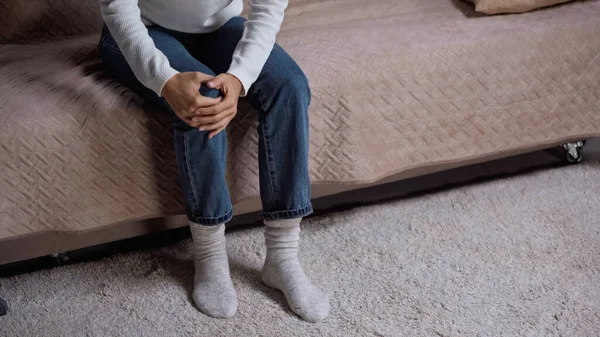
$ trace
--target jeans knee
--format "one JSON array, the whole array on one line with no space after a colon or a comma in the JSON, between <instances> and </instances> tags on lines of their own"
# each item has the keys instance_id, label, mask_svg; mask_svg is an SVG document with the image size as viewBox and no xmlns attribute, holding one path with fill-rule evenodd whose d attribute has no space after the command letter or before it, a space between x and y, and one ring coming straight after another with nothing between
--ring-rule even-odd
<instances>
[{"instance_id":1,"label":"jeans knee","mask_svg":"<svg viewBox=\"0 0 600 337\"><path fill-rule=\"evenodd\" d=\"M308 78L300 68L296 65L291 71L287 72L285 78L282 82L280 87L285 91L287 95L290 95L298 101L307 105L309 105L311 100L311 92Z\"/></svg>"},{"instance_id":2,"label":"jeans knee","mask_svg":"<svg viewBox=\"0 0 600 337\"><path fill-rule=\"evenodd\" d=\"M210 88L204 84L202 84L200 88L200 94L206 97L217 98L221 94L220 90L216 89Z\"/></svg>"},{"instance_id":3,"label":"jeans knee","mask_svg":"<svg viewBox=\"0 0 600 337\"><path fill-rule=\"evenodd\" d=\"M201 84L199 91L201 95L207 97L216 98L221 95L221 91L217 89L210 88L204 84ZM178 116L173 113L173 125L175 129L182 131L188 131L195 128L188 125L185 121L181 120ZM165 103L168 107L168 102L167 104L165 100Z\"/></svg>"},{"instance_id":4,"label":"jeans knee","mask_svg":"<svg viewBox=\"0 0 600 337\"><path fill-rule=\"evenodd\" d=\"M204 83L202 83L199 90L200 90L200 94L206 97L216 98L221 94L220 90L216 89L210 88ZM214 72L203 69L199 71L213 77L217 76Z\"/></svg>"}]
</instances>

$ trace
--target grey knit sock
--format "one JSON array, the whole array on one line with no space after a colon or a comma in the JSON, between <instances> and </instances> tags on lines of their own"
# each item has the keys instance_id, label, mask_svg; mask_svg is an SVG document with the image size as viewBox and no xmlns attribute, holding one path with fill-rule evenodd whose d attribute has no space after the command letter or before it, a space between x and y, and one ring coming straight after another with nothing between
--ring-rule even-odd
<instances>
[{"instance_id":1,"label":"grey knit sock","mask_svg":"<svg viewBox=\"0 0 600 337\"><path fill-rule=\"evenodd\" d=\"M215 226L205 226L190 222L190 227L194 243L193 248L195 267L195 275L193 297L195 303L199 310L205 314L217 318L230 318L236 313L238 301L236 293L230 275L229 263L227 254L224 231L226 225L222 224Z\"/></svg>"},{"instance_id":2,"label":"grey knit sock","mask_svg":"<svg viewBox=\"0 0 600 337\"><path fill-rule=\"evenodd\" d=\"M301 267L298 257L300 226L300 218L287 220L265 221L265 238L267 249L267 254L261 275L262 281L268 286L279 290L283 292L291 309L303 319L310 322L318 322L327 317L329 310L329 300L326 294L312 285Z\"/></svg>"}]
</instances>

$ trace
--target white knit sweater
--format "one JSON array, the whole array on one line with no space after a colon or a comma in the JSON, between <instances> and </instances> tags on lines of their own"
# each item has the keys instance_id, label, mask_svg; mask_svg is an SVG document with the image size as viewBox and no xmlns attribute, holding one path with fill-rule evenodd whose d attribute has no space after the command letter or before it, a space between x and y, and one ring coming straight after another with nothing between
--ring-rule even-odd
<instances>
[{"instance_id":1,"label":"white knit sweater","mask_svg":"<svg viewBox=\"0 0 600 337\"><path fill-rule=\"evenodd\" d=\"M176 31L188 33L206 33L215 31L233 17L240 15L243 9L243 0L100 0L102 17L130 66L140 82L161 96L162 89L167 80L177 73L170 65L164 54L156 48L148 33L146 26L155 24ZM249 0L251 8L243 35L234 52L231 64L227 72L237 77L242 83L245 94L258 77L273 47L283 19L288 0Z\"/></svg>"}]
</instances>

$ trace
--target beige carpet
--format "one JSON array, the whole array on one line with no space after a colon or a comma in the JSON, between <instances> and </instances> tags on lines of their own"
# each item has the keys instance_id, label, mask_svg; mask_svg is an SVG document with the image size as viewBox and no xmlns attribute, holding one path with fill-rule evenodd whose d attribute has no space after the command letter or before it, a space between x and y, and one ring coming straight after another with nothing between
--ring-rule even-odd
<instances>
[{"instance_id":1,"label":"beige carpet","mask_svg":"<svg viewBox=\"0 0 600 337\"><path fill-rule=\"evenodd\" d=\"M239 309L235 318L228 320L211 319L199 313L189 301L193 271L190 257L186 252L189 240L168 247L120 255L102 260L35 272L1 280L0 295L10 301L11 312L0 320L0 336L390 336L599 336L600 330L600 153L595 153L579 165L548 169L350 210L309 219L304 224L302 261L310 275L332 298L331 317L319 325L302 322L287 310L282 295L259 284L257 275L264 254L261 228L237 230L227 234L234 282L239 294Z\"/></svg>"}]
</instances>

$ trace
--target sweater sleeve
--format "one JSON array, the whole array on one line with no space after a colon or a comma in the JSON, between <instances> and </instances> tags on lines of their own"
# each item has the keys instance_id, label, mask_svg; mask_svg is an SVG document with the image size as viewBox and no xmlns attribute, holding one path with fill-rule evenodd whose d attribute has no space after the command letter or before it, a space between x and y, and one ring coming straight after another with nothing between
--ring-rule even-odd
<instances>
[{"instance_id":1,"label":"sweater sleeve","mask_svg":"<svg viewBox=\"0 0 600 337\"><path fill-rule=\"evenodd\" d=\"M288 0L250 0L250 10L243 34L236 48L232 57L232 62L227 72L237 77L243 85L243 92L242 97L246 95L249 89L257 79L269 56L272 50L276 40L276 36L280 29L284 16L284 12L288 4Z\"/></svg>"},{"instance_id":2,"label":"sweater sleeve","mask_svg":"<svg viewBox=\"0 0 600 337\"><path fill-rule=\"evenodd\" d=\"M162 88L169 79L178 72L171 67L167 58L155 45L153 40L149 35L146 27L142 21L140 10L138 6L138 0L100 0L102 17L123 55L133 71L137 79L144 85L155 92L159 96L161 96Z\"/></svg>"}]
</instances>

